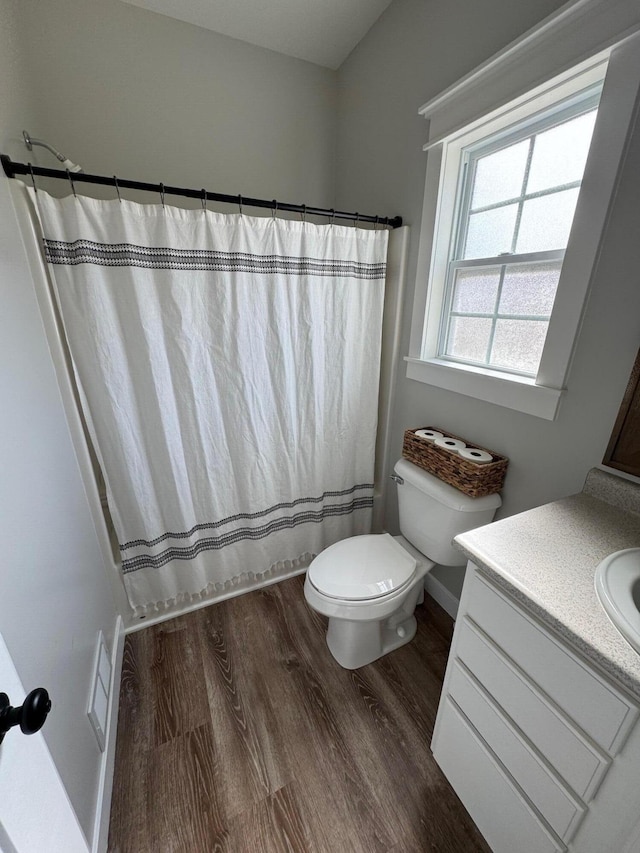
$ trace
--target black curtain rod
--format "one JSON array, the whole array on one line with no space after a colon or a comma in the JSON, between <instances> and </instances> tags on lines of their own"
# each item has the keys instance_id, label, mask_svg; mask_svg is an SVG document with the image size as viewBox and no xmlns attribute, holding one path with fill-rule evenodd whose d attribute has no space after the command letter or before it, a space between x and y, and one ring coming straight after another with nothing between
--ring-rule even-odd
<instances>
[{"instance_id":1,"label":"black curtain rod","mask_svg":"<svg viewBox=\"0 0 640 853\"><path fill-rule=\"evenodd\" d=\"M6 177L13 178L19 175L37 176L67 180L74 183L80 182L110 186L116 189L121 188L146 191L162 195L176 195L201 200L218 201L237 205L264 208L274 211L285 211L324 217L385 225L395 229L402 225L402 217L381 217L308 206L227 194L141 182L80 172L72 173L65 170L48 168L15 162L7 155L1 154L0 158Z\"/></svg>"}]
</instances>

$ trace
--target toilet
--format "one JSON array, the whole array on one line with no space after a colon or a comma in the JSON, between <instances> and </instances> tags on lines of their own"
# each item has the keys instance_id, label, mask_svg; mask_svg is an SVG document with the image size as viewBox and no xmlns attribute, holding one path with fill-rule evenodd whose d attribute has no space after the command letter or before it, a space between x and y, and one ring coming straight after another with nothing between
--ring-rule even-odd
<instances>
[{"instance_id":1,"label":"toilet","mask_svg":"<svg viewBox=\"0 0 640 853\"><path fill-rule=\"evenodd\" d=\"M397 483L401 536L393 537L389 533L354 536L331 545L313 560L308 570L304 587L305 600L315 610L328 617L327 643L332 656L345 669L358 669L412 640L417 628L414 612L416 605L422 601L425 575L437 564L445 566L462 566L466 561L461 552L452 546L452 540L458 534L491 522L501 502L499 494L472 498L402 458L396 463L394 479Z\"/></svg>"}]
</instances>

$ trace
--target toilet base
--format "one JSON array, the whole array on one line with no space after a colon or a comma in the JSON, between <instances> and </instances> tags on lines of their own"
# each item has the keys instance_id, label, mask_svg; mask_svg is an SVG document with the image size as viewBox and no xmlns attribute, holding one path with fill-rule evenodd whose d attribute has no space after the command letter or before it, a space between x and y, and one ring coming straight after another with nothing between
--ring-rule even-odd
<instances>
[{"instance_id":1,"label":"toilet base","mask_svg":"<svg viewBox=\"0 0 640 853\"><path fill-rule=\"evenodd\" d=\"M424 599L424 584L421 576L406 595L399 608L386 618L368 621L347 619L339 617L330 617L326 638L328 648L335 659L343 668L351 670L364 666L411 641L415 636L417 629L417 622L414 615L415 606Z\"/></svg>"},{"instance_id":2,"label":"toilet base","mask_svg":"<svg viewBox=\"0 0 640 853\"><path fill-rule=\"evenodd\" d=\"M350 670L359 668L368 664L411 641L415 636L417 629L417 621L412 614L393 626L388 624L389 620L382 622L367 622L330 618L326 639L328 647L335 660L344 668Z\"/></svg>"}]
</instances>

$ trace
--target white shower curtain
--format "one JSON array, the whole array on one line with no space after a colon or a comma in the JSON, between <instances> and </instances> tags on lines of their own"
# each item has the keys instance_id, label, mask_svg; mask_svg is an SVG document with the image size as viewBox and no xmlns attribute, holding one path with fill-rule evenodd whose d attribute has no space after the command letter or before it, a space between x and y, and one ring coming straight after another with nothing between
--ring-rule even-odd
<instances>
[{"instance_id":1,"label":"white shower curtain","mask_svg":"<svg viewBox=\"0 0 640 853\"><path fill-rule=\"evenodd\" d=\"M370 531L387 232L238 215L70 196L60 201L41 191L30 194L39 212L45 245L85 415L106 482L109 506L120 545L124 580L131 605L138 615L261 583L305 565L316 553L341 538Z\"/></svg>"}]
</instances>

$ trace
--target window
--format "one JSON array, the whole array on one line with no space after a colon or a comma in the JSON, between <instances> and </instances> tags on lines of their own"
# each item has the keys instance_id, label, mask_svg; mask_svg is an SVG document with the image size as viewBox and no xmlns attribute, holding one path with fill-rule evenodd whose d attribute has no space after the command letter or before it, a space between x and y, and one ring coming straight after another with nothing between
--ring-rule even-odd
<instances>
[{"instance_id":1,"label":"window","mask_svg":"<svg viewBox=\"0 0 640 853\"><path fill-rule=\"evenodd\" d=\"M409 352L405 359L409 379L552 421L566 392L570 366L619 171L634 118L640 81L640 35L569 66L565 53L569 32L594 45L610 21L604 11L601 20L581 19L584 31L572 29L571 18L524 36L525 42L514 45L420 108L430 122L427 168ZM553 66L564 68L550 79L544 73Z\"/></svg>"},{"instance_id":2,"label":"window","mask_svg":"<svg viewBox=\"0 0 640 853\"><path fill-rule=\"evenodd\" d=\"M462 148L459 160L458 193L445 286L437 356L443 359L531 377L537 376L595 122L599 92L599 86L536 116Z\"/></svg>"}]
</instances>

